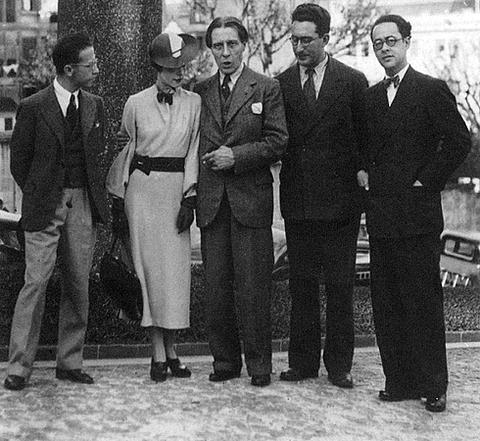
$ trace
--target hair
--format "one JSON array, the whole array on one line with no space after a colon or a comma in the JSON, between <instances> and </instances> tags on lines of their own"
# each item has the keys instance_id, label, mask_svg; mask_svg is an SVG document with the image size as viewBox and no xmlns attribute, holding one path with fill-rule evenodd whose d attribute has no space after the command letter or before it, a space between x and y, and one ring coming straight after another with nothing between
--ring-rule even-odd
<instances>
[{"instance_id":1,"label":"hair","mask_svg":"<svg viewBox=\"0 0 480 441\"><path fill-rule=\"evenodd\" d=\"M294 21L304 22L306 21L313 22L316 27L316 32L321 36L330 33L330 25L331 19L330 15L328 11L322 7L316 4L310 3L304 3L296 7L292 14L291 20Z\"/></svg>"},{"instance_id":2,"label":"hair","mask_svg":"<svg viewBox=\"0 0 480 441\"><path fill-rule=\"evenodd\" d=\"M398 15L391 14L387 14L379 17L374 23L371 29L370 34L371 39L373 40L373 31L376 26L383 23L395 23L403 39L411 36L411 31L412 27L411 24L402 17Z\"/></svg>"},{"instance_id":3,"label":"hair","mask_svg":"<svg viewBox=\"0 0 480 441\"><path fill-rule=\"evenodd\" d=\"M88 35L81 33L76 33L72 34L69 34L59 39L54 48L52 54L52 59L55 66L56 72L60 75L64 73L64 69L66 65L71 64L78 63L80 52L87 48L91 47L93 45Z\"/></svg>"},{"instance_id":4,"label":"hair","mask_svg":"<svg viewBox=\"0 0 480 441\"><path fill-rule=\"evenodd\" d=\"M225 17L218 17L213 20L208 27L206 33L205 39L207 47L210 48L212 47L212 33L214 29L221 28L227 28L227 27L235 29L237 32L240 40L243 44L247 43L249 38L248 31L239 19L235 17L231 16Z\"/></svg>"}]
</instances>

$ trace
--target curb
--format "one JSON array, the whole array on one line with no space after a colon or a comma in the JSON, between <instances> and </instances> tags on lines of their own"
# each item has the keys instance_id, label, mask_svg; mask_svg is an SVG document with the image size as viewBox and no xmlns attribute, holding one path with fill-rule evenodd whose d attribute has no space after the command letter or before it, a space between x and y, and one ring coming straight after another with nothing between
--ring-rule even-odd
<instances>
[{"instance_id":1,"label":"curb","mask_svg":"<svg viewBox=\"0 0 480 441\"><path fill-rule=\"evenodd\" d=\"M151 348L150 344L121 344L101 345L85 345L83 354L85 360L111 359L128 358L151 358ZM208 343L202 342L198 343L182 343L176 344L176 350L179 356L199 356L210 355ZM446 332L446 343L465 343L480 342L480 331L456 331L456 332ZM55 360L56 356L56 346L51 345L47 346L40 346L37 352L36 361L48 361ZM376 340L375 335L368 334L355 336L355 348L376 346ZM284 352L288 351L289 339L277 339L272 341L272 352ZM0 362L8 362L8 346L0 346ZM324 338L322 338L322 347L324 343Z\"/></svg>"}]
</instances>

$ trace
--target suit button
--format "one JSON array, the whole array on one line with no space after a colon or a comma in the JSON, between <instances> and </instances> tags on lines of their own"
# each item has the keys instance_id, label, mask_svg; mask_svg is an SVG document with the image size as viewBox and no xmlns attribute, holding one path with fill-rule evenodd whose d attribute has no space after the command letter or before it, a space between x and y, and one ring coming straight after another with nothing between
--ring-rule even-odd
<instances>
[{"instance_id":1,"label":"suit button","mask_svg":"<svg viewBox=\"0 0 480 441\"><path fill-rule=\"evenodd\" d=\"M374 160L371 164L372 166L376 166L376 162Z\"/></svg>"}]
</instances>

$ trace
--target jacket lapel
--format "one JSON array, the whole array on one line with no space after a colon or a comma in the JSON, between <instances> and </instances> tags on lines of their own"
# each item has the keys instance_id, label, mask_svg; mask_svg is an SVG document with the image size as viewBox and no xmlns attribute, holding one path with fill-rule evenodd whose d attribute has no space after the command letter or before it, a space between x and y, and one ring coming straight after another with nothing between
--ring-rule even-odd
<instances>
[{"instance_id":1,"label":"jacket lapel","mask_svg":"<svg viewBox=\"0 0 480 441\"><path fill-rule=\"evenodd\" d=\"M398 90L387 115L387 119L385 123L385 128L389 136L392 136L403 120L405 116L406 109L411 106L417 95L416 90L415 73L410 66L407 71L398 88Z\"/></svg>"},{"instance_id":2,"label":"jacket lapel","mask_svg":"<svg viewBox=\"0 0 480 441\"><path fill-rule=\"evenodd\" d=\"M251 70L245 65L242 72L238 79L232 92L231 100L225 122L225 126L229 125L228 124L236 114L249 99L253 93L255 89L256 81L251 74Z\"/></svg>"},{"instance_id":3,"label":"jacket lapel","mask_svg":"<svg viewBox=\"0 0 480 441\"><path fill-rule=\"evenodd\" d=\"M311 120L311 112L309 109L301 87L300 72L298 64L295 64L286 71L284 81L282 81L282 90L285 98L285 102L288 103L289 108L295 109L295 113L299 114L299 118L307 123L307 122ZM305 128L305 124L300 127L303 131Z\"/></svg>"},{"instance_id":4,"label":"jacket lapel","mask_svg":"<svg viewBox=\"0 0 480 441\"><path fill-rule=\"evenodd\" d=\"M220 103L219 88L218 86L219 82L218 77L218 73L208 80L208 84L205 85L205 92L202 96L203 102L204 104L209 110L214 119L220 128L222 128L221 101Z\"/></svg>"},{"instance_id":5,"label":"jacket lapel","mask_svg":"<svg viewBox=\"0 0 480 441\"><path fill-rule=\"evenodd\" d=\"M323 116L336 101L343 91L345 83L343 76L337 67L336 60L329 56L329 60L326 67L324 76L317 100L315 111L315 119L320 120Z\"/></svg>"},{"instance_id":6,"label":"jacket lapel","mask_svg":"<svg viewBox=\"0 0 480 441\"><path fill-rule=\"evenodd\" d=\"M45 91L46 96L45 101L42 107L42 113L46 122L50 128L57 138L62 147L64 147L65 141L65 133L64 118L59 104L54 91L53 85L50 85Z\"/></svg>"},{"instance_id":7,"label":"jacket lapel","mask_svg":"<svg viewBox=\"0 0 480 441\"><path fill-rule=\"evenodd\" d=\"M93 126L96 116L96 107L94 99L90 96L85 93L86 92L81 91L79 96L80 96L79 104L80 108L80 116L82 128L82 133L85 146L86 145L85 141L86 141L91 130Z\"/></svg>"}]
</instances>

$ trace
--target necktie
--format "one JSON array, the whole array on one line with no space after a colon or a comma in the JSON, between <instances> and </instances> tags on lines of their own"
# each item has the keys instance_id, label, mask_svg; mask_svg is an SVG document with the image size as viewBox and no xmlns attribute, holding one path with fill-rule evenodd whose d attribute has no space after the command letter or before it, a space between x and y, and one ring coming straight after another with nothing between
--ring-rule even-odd
<instances>
[{"instance_id":1,"label":"necktie","mask_svg":"<svg viewBox=\"0 0 480 441\"><path fill-rule=\"evenodd\" d=\"M303 87L303 91L307 100L308 107L309 106L312 110L315 106L316 102L316 94L314 81L313 76L315 71L311 68L306 69L306 73L308 77Z\"/></svg>"},{"instance_id":2,"label":"necktie","mask_svg":"<svg viewBox=\"0 0 480 441\"><path fill-rule=\"evenodd\" d=\"M229 97L231 92L230 91L229 85L228 85L230 81L230 75L226 74L224 78L221 87L221 91L223 98L225 102L227 101Z\"/></svg>"},{"instance_id":3,"label":"necktie","mask_svg":"<svg viewBox=\"0 0 480 441\"><path fill-rule=\"evenodd\" d=\"M163 103L163 102L169 105L171 105L173 102L173 94L171 94L159 91L157 94L157 99L159 103Z\"/></svg>"},{"instance_id":4,"label":"necktie","mask_svg":"<svg viewBox=\"0 0 480 441\"><path fill-rule=\"evenodd\" d=\"M386 90L391 84L393 84L394 88L396 88L399 86L400 80L399 76L397 75L393 76L395 77L388 77L383 80L383 84Z\"/></svg>"},{"instance_id":5,"label":"necktie","mask_svg":"<svg viewBox=\"0 0 480 441\"><path fill-rule=\"evenodd\" d=\"M74 128L76 124L77 120L78 113L75 101L75 96L76 95L72 94L66 111L66 120L69 126L71 132Z\"/></svg>"}]
</instances>

